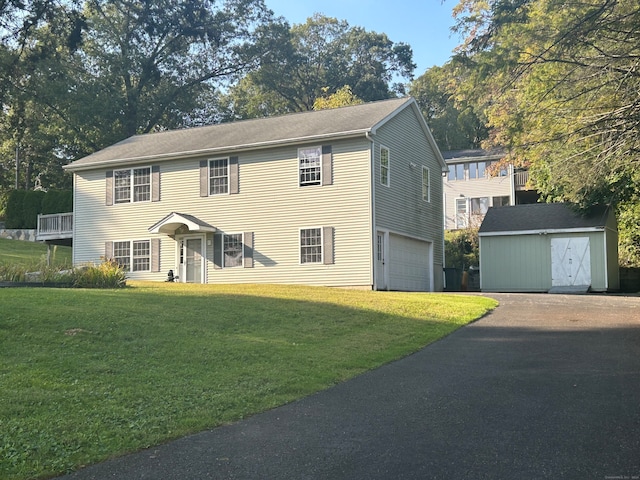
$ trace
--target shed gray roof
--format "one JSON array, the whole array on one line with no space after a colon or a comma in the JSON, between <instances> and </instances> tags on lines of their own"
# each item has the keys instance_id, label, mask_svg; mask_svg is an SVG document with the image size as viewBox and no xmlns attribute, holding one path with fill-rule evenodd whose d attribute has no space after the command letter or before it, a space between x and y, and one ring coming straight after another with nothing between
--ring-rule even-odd
<instances>
[{"instance_id":1,"label":"shed gray roof","mask_svg":"<svg viewBox=\"0 0 640 480\"><path fill-rule=\"evenodd\" d=\"M325 139L355 136L363 136L368 133L374 133L377 128L405 108L411 106L422 117L414 99L410 97L374 102L328 110L314 111L200 127L133 136L113 145L74 162L65 167L71 171L137 161L158 160L167 160L173 158L261 148L283 144L310 141L321 141ZM445 164L425 122L422 120L423 128L444 168Z\"/></svg>"},{"instance_id":2,"label":"shed gray roof","mask_svg":"<svg viewBox=\"0 0 640 480\"><path fill-rule=\"evenodd\" d=\"M571 209L568 204L560 203L537 203L520 205L489 208L479 230L479 235L500 232L546 231L553 230L603 228L607 225L608 211L608 206L598 206L593 208L589 215L581 216Z\"/></svg>"}]
</instances>

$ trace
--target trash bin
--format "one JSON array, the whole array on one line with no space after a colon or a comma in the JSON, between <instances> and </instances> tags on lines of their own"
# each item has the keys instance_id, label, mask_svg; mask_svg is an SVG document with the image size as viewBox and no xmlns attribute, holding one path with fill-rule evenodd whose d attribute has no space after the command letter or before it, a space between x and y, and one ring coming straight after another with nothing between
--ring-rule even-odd
<instances>
[{"instance_id":1,"label":"trash bin","mask_svg":"<svg viewBox=\"0 0 640 480\"><path fill-rule=\"evenodd\" d=\"M445 291L461 291L461 282L462 278L461 273L462 273L461 269L454 267L444 267L445 279Z\"/></svg>"}]
</instances>

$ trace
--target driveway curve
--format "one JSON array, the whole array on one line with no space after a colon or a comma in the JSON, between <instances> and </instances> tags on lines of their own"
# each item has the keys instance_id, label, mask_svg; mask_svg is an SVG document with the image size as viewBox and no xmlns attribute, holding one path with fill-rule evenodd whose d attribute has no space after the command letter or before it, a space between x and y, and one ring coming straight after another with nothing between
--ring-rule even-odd
<instances>
[{"instance_id":1,"label":"driveway curve","mask_svg":"<svg viewBox=\"0 0 640 480\"><path fill-rule=\"evenodd\" d=\"M640 297L495 294L501 305L487 316L408 357L301 400L245 420L188 437L158 447L91 466L63 478L68 480L109 479L345 479L640 479Z\"/></svg>"}]
</instances>

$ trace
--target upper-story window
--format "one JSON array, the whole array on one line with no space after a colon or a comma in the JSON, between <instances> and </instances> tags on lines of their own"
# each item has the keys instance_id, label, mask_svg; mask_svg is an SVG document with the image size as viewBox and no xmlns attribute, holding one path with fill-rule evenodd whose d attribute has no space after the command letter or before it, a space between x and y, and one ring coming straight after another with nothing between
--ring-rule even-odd
<instances>
[{"instance_id":1,"label":"upper-story window","mask_svg":"<svg viewBox=\"0 0 640 480\"><path fill-rule=\"evenodd\" d=\"M389 186L390 184L390 152L387 147L381 146L380 149L380 182L382 185Z\"/></svg>"},{"instance_id":2,"label":"upper-story window","mask_svg":"<svg viewBox=\"0 0 640 480\"><path fill-rule=\"evenodd\" d=\"M457 164L449 165L449 169L448 178L449 181L458 180L465 180L465 165L466 164L462 163Z\"/></svg>"},{"instance_id":3,"label":"upper-story window","mask_svg":"<svg viewBox=\"0 0 640 480\"><path fill-rule=\"evenodd\" d=\"M114 182L114 199L115 203L123 203L151 201L151 167L136 168L123 170L117 170L113 172Z\"/></svg>"},{"instance_id":4,"label":"upper-story window","mask_svg":"<svg viewBox=\"0 0 640 480\"><path fill-rule=\"evenodd\" d=\"M469 174L469 179L480 179L485 177L486 171L486 163L482 161L480 162L472 162L468 164L469 166L468 170Z\"/></svg>"},{"instance_id":5,"label":"upper-story window","mask_svg":"<svg viewBox=\"0 0 640 480\"><path fill-rule=\"evenodd\" d=\"M298 150L299 168L299 186L322 185L322 151L321 147L313 147L309 148L301 148Z\"/></svg>"},{"instance_id":6,"label":"upper-story window","mask_svg":"<svg viewBox=\"0 0 640 480\"><path fill-rule=\"evenodd\" d=\"M229 158L224 158L222 159L217 159L209 160L209 195L225 194L229 193Z\"/></svg>"},{"instance_id":7,"label":"upper-story window","mask_svg":"<svg viewBox=\"0 0 640 480\"><path fill-rule=\"evenodd\" d=\"M422 169L422 199L427 202L430 202L430 172L427 167L423 166Z\"/></svg>"}]
</instances>

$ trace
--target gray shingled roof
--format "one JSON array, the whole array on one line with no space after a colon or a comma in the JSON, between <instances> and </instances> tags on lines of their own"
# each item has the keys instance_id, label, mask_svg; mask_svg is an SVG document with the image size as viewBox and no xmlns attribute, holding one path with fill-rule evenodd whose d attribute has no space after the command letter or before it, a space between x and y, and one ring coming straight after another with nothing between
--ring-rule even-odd
<instances>
[{"instance_id":1,"label":"gray shingled roof","mask_svg":"<svg viewBox=\"0 0 640 480\"><path fill-rule=\"evenodd\" d=\"M247 120L209 126L133 136L72 163L66 167L71 171L131 161L158 160L195 155L213 153L217 151L230 151L264 147L273 145L306 141L318 141L322 139L363 135L368 132L375 133L376 128L398 112L416 102L412 97L387 100L328 110L314 111L267 118Z\"/></svg>"},{"instance_id":2,"label":"gray shingled roof","mask_svg":"<svg viewBox=\"0 0 640 480\"><path fill-rule=\"evenodd\" d=\"M447 163L455 163L463 161L489 159L495 159L503 157L506 152L503 148L496 147L488 150L484 149L472 149L448 151L441 152Z\"/></svg>"},{"instance_id":3,"label":"gray shingled roof","mask_svg":"<svg viewBox=\"0 0 640 480\"><path fill-rule=\"evenodd\" d=\"M598 228L606 225L608 214L606 206L594 207L589 215L582 216L573 211L568 204L558 203L538 203L530 204L489 208L479 230L479 235L500 232L539 231L570 229Z\"/></svg>"}]
</instances>

